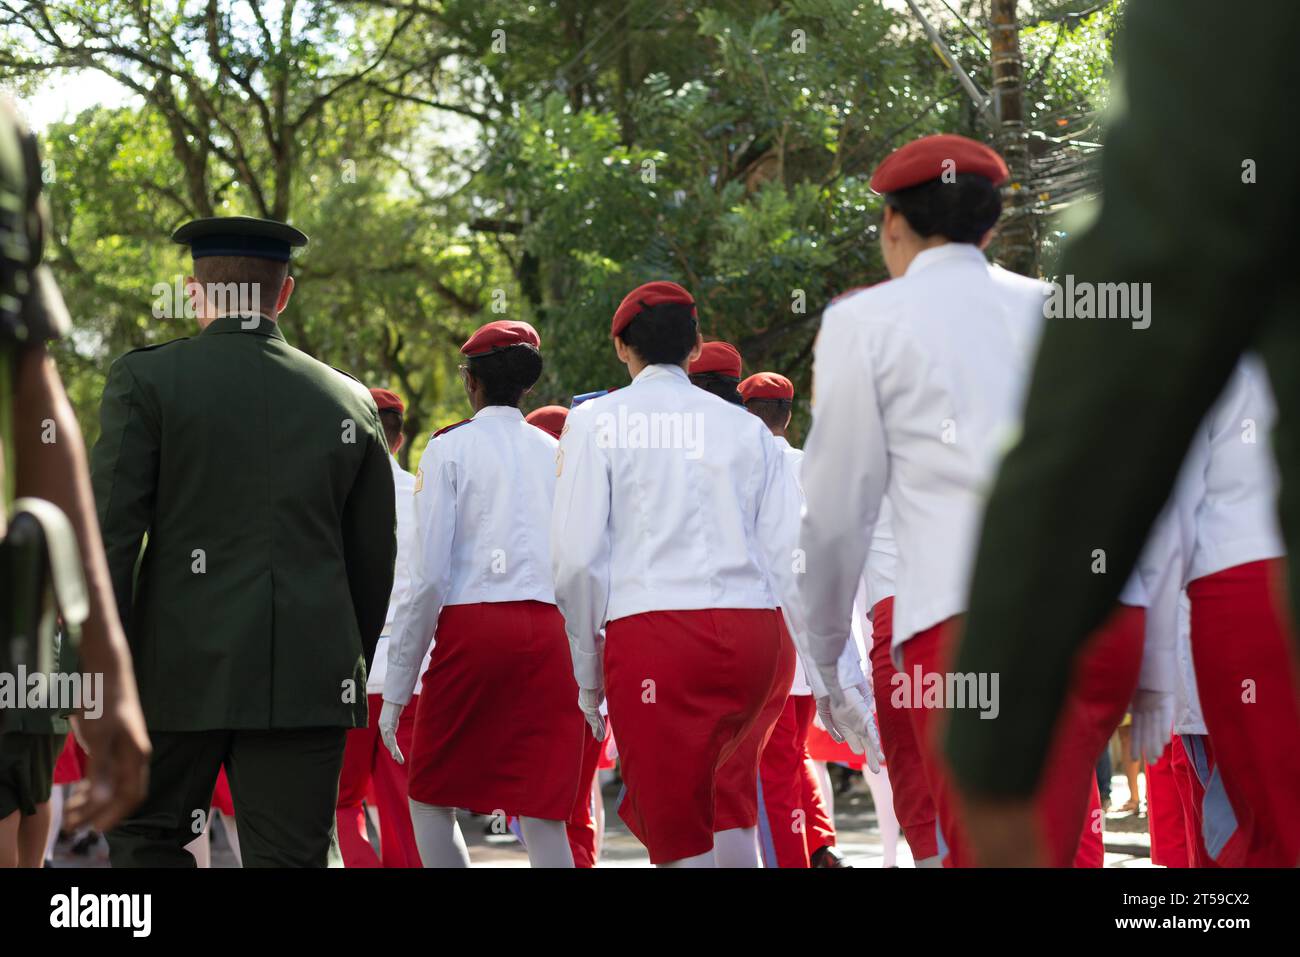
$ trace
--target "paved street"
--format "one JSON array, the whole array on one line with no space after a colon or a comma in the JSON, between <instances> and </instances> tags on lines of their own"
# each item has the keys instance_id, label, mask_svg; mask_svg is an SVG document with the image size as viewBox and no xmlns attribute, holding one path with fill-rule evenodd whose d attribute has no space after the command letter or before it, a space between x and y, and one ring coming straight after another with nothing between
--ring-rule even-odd
<instances>
[{"instance_id":1,"label":"paved street","mask_svg":"<svg viewBox=\"0 0 1300 957\"><path fill-rule=\"evenodd\" d=\"M852 866L868 868L883 866L883 850L871 794L859 775L853 775L850 791L836 795L836 823L839 830L839 846ZM1150 867L1146 816L1112 813L1106 819L1106 867ZM475 867L526 867L526 852L512 835L489 834L487 818L462 815L462 827ZM649 867L649 861L643 849L618 818L616 813L617 783L605 788L606 825L605 844L600 867ZM84 854L73 853L69 843L59 843L54 867L107 867L106 846L102 840ZM221 835L212 839L213 866L232 867L235 861ZM1115 776L1112 786L1113 806L1120 807L1129 797L1124 777ZM896 863L901 867L913 866L907 843L900 838Z\"/></svg>"}]
</instances>

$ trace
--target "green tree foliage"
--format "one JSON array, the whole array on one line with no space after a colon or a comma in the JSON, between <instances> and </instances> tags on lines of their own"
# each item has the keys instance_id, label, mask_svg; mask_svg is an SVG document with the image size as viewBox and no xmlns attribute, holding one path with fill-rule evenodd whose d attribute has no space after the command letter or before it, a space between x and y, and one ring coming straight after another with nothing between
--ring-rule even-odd
<instances>
[{"instance_id":1,"label":"green tree foliage","mask_svg":"<svg viewBox=\"0 0 1300 957\"><path fill-rule=\"evenodd\" d=\"M542 334L548 367L529 404L539 405L626 381L608 342L608 321L622 294L648 278L674 278L695 292L706 336L732 340L745 355L747 372L776 368L799 386L798 422L806 422L811 350L823 306L841 291L886 279L873 235L881 206L867 182L883 155L915 136L943 131L986 137L978 110L928 44L906 6L861 0L477 0L338 2L295 0L94 0L0 2L0 83L30 93L39 78L116 83L133 94L121 107L99 106L45 130L56 231L52 257L79 328L60 358L89 438L106 363L126 349L194 332L185 317L154 317L158 291L184 274L189 262L165 237L191 216L236 213L287 217L313 237L294 269L300 284L283 322L290 340L322 359L408 398L411 436L460 417L468 410L455 375L456 347L476 324L505 316L531 320ZM1110 34L1118 3L1044 2L1022 4L1027 104L1036 120L1070 106L1094 111L1105 97ZM979 3L951 1L976 37L940 4L924 3L970 76L988 89L987 40Z\"/></svg>"}]
</instances>

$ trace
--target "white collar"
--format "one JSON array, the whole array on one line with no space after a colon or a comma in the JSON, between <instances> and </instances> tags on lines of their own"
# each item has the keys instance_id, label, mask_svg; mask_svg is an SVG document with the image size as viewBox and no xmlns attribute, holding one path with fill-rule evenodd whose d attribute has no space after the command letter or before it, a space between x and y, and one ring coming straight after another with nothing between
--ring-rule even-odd
<instances>
[{"instance_id":1,"label":"white collar","mask_svg":"<svg viewBox=\"0 0 1300 957\"><path fill-rule=\"evenodd\" d=\"M687 373L680 365L665 363L648 365L633 379L633 383L666 376L675 376L689 385L689 378Z\"/></svg>"},{"instance_id":2,"label":"white collar","mask_svg":"<svg viewBox=\"0 0 1300 957\"><path fill-rule=\"evenodd\" d=\"M524 418L522 413L517 407L497 405L491 405L481 408L471 419L487 418L491 417L512 418L521 420Z\"/></svg>"},{"instance_id":3,"label":"white collar","mask_svg":"<svg viewBox=\"0 0 1300 957\"><path fill-rule=\"evenodd\" d=\"M961 259L988 264L983 252L972 244L951 242L938 246L923 250L914 257L904 274L906 276L940 263Z\"/></svg>"}]
</instances>

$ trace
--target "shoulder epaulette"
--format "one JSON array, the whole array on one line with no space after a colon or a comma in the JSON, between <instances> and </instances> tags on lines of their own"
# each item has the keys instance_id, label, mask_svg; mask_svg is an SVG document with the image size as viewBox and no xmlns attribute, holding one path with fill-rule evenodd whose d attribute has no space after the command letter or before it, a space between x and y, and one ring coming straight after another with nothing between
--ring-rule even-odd
<instances>
[{"instance_id":1,"label":"shoulder epaulette","mask_svg":"<svg viewBox=\"0 0 1300 957\"><path fill-rule=\"evenodd\" d=\"M355 382L362 384L358 378L345 370L331 366L331 368Z\"/></svg>"},{"instance_id":2,"label":"shoulder epaulette","mask_svg":"<svg viewBox=\"0 0 1300 957\"><path fill-rule=\"evenodd\" d=\"M433 436L435 438L440 436L469 422L473 419L468 418L448 425L436 431Z\"/></svg>"}]
</instances>

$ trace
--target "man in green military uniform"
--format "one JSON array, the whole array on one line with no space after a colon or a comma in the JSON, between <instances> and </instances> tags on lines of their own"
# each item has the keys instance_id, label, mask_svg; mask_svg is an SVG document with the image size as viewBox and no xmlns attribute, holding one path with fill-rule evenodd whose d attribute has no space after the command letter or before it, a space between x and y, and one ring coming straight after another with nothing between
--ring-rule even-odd
<instances>
[{"instance_id":1,"label":"man in green military uniform","mask_svg":"<svg viewBox=\"0 0 1300 957\"><path fill-rule=\"evenodd\" d=\"M196 336L130 352L112 364L102 401L102 434L92 453L92 474L112 579L133 653L145 716L154 746L149 794L137 813L108 835L113 866L190 866L193 861L182 848L203 829L217 772L225 765L238 815L245 866L323 866L337 859L332 826L346 730L366 724L365 674L386 615L395 557L394 493L386 443L373 399L361 383L289 346L277 323L294 287L287 270L291 247L306 245L307 237L284 223L228 216L188 223L172 238L191 247L195 272L186 282L202 331Z\"/></svg>"},{"instance_id":2,"label":"man in green military uniform","mask_svg":"<svg viewBox=\"0 0 1300 957\"><path fill-rule=\"evenodd\" d=\"M86 781L69 802L66 819L71 826L111 827L144 795L149 744L100 540L82 439L74 414L46 344L68 332L70 318L48 267L42 260L47 216L41 193L41 170L35 138L24 128L8 100L0 99L0 456L0 678L5 690L0 692L0 866L40 866L44 853L53 765L67 724L51 711L32 708L18 668L25 665L28 677L40 662L38 642L45 630L33 625L52 589L65 601L75 592L77 608L58 606L67 620L84 618L80 638L81 668L98 679L99 693L92 712L80 725L89 753ZM40 545L27 536L35 525L41 527ZM65 710L76 702L53 702ZM60 550L63 561L50 560Z\"/></svg>"}]
</instances>

